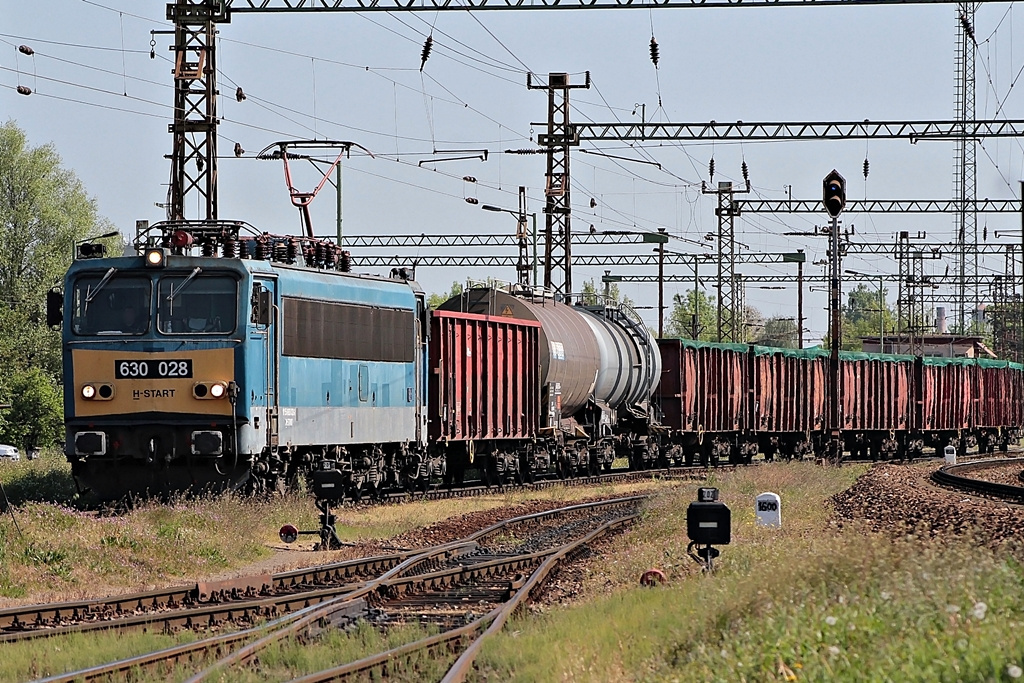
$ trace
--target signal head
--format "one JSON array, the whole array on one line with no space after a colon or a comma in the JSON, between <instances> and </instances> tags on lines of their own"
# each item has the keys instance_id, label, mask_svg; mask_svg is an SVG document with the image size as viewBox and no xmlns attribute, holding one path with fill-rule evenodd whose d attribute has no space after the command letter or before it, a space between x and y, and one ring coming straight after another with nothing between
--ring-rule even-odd
<instances>
[{"instance_id":1,"label":"signal head","mask_svg":"<svg viewBox=\"0 0 1024 683\"><path fill-rule=\"evenodd\" d=\"M823 203L827 212L833 217L838 217L843 210L846 200L846 194L845 190L846 186L845 180L837 170L833 170L823 179Z\"/></svg>"}]
</instances>

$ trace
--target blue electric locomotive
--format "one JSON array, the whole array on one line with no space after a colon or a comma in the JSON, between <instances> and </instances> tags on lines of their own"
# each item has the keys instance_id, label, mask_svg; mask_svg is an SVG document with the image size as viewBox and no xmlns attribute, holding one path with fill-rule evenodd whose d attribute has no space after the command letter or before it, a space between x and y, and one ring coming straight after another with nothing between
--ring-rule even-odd
<instances>
[{"instance_id":1,"label":"blue electric locomotive","mask_svg":"<svg viewBox=\"0 0 1024 683\"><path fill-rule=\"evenodd\" d=\"M248 480L256 490L281 486L313 463L325 460L336 463L351 494L431 473L422 456L427 432L424 410L427 322L423 292L401 272L387 278L350 274L347 255L334 243L310 238L274 237L235 222L169 223L141 227L135 244L138 255L108 258L94 245L81 245L65 280L63 295L50 296L48 318L62 322L65 389L66 454L78 482L105 499L134 494L235 487Z\"/></svg>"}]
</instances>

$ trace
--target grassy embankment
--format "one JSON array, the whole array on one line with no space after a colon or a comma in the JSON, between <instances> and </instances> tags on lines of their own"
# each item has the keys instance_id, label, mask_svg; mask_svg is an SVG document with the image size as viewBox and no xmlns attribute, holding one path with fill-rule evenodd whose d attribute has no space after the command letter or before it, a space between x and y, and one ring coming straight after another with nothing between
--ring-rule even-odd
<instances>
[{"instance_id":1,"label":"grassy embankment","mask_svg":"<svg viewBox=\"0 0 1024 683\"><path fill-rule=\"evenodd\" d=\"M139 591L159 586L180 585L220 575L264 572L282 547L276 532L286 521L306 529L316 528L316 511L310 498L302 493L260 500L229 495L176 501L172 504L148 503L114 514L81 509L68 468L59 453L47 452L39 461L0 462L0 479L14 507L14 521L6 509L0 508L0 606ZM485 497L338 509L338 532L343 541L355 543L386 539L459 514L517 504L533 498L571 501L600 494L612 495L653 487L653 483L605 488L553 488L538 492L515 492ZM187 633L174 636L148 635L86 635L2 646L0 680L23 680L106 662L188 641L196 636ZM338 644L346 638L338 634L319 647L284 648L264 654L260 665L278 671L314 670L376 650L383 641L362 630L346 647ZM288 566L309 566L337 559L342 553L307 553L291 554ZM271 670L263 667L257 672L240 672L238 680L259 680ZM388 638L417 637L421 633L415 629ZM306 536L297 545L309 549L315 537Z\"/></svg>"},{"instance_id":2,"label":"grassy embankment","mask_svg":"<svg viewBox=\"0 0 1024 683\"><path fill-rule=\"evenodd\" d=\"M166 504L151 501L117 513L81 509L66 463L58 453L48 451L39 461L0 462L0 478L13 506L14 518L0 506L0 606L146 590L155 586L177 585L231 572L274 557L282 549L310 549L317 537L304 535L294 546L282 546L277 530L287 522L304 529L317 529L317 512L309 495L299 493L261 498L226 495L182 499ZM649 488L651 483L610 487L597 491L592 488L554 488L534 492L514 491L482 497L336 509L338 534L343 542L355 543L386 539L460 514L506 506L529 500L571 501L600 494ZM338 553L309 553L295 559L294 566L319 564L336 558Z\"/></svg>"},{"instance_id":3,"label":"grassy embankment","mask_svg":"<svg viewBox=\"0 0 1024 683\"><path fill-rule=\"evenodd\" d=\"M908 534L896 540L851 529L839 531L829 523L828 497L850 485L864 467L831 469L800 463L778 467L750 469L722 475L717 482L733 512L733 543L723 549L716 574L703 576L686 556L685 512L696 488L690 485L681 494L661 496L642 522L588 567L577 604L545 609L511 622L479 659L479 680L565 681L1014 681L1024 664L1024 567L1008 553L993 554L964 539L925 540ZM782 495L784 529L767 529L754 526L753 497L766 489ZM660 567L669 575L666 587L640 589L637 578L648 567Z\"/></svg>"}]
</instances>

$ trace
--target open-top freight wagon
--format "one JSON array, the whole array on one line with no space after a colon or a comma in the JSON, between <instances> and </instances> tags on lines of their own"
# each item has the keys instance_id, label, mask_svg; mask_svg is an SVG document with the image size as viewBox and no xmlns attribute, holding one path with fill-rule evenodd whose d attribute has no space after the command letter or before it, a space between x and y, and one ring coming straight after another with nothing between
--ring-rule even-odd
<instances>
[{"instance_id":1,"label":"open-top freight wagon","mask_svg":"<svg viewBox=\"0 0 1024 683\"><path fill-rule=\"evenodd\" d=\"M777 456L789 458L824 452L830 429L828 422L830 390L829 351L821 349L796 350L737 344L720 344L663 338L659 343L663 364L662 380L655 394L667 432L663 449L667 459L676 462L747 462L760 451L769 461ZM853 457L889 458L921 456L927 446L938 451L950 443L962 451L975 445L984 451L1003 449L1020 439L1024 415L1024 366L1006 361L962 358L919 358L914 356L841 352L840 357L840 416L843 444Z\"/></svg>"}]
</instances>

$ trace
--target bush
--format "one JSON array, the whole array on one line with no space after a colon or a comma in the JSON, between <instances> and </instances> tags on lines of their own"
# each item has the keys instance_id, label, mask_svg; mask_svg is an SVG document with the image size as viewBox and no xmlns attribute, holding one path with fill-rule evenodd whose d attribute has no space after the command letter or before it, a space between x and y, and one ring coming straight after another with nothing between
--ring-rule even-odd
<instances>
[{"instance_id":1,"label":"bush","mask_svg":"<svg viewBox=\"0 0 1024 683\"><path fill-rule=\"evenodd\" d=\"M21 447L26 452L33 447L49 447L61 441L63 437L63 410L61 393L48 375L38 368L31 368L18 372L11 378L6 391L11 407L6 412L2 427L0 427L0 439L7 443Z\"/></svg>"}]
</instances>

